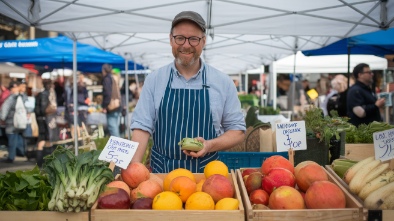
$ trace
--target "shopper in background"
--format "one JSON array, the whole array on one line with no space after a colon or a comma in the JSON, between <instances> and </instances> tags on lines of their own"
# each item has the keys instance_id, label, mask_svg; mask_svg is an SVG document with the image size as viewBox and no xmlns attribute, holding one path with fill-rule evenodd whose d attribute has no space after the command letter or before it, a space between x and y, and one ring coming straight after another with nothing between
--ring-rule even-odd
<instances>
[{"instance_id":1,"label":"shopper in background","mask_svg":"<svg viewBox=\"0 0 394 221\"><path fill-rule=\"evenodd\" d=\"M103 79L102 83L103 87L103 101L102 103L103 113L106 113L107 119L107 127L110 135L113 136L119 137L120 135L119 129L121 109L121 101L120 90L118 85L112 75L112 66L108 64L104 64L102 67L102 71Z\"/></svg>"},{"instance_id":2,"label":"shopper in background","mask_svg":"<svg viewBox=\"0 0 394 221\"><path fill-rule=\"evenodd\" d=\"M57 109L56 102L56 94L54 90L52 85L52 81L47 79L43 81L44 91L40 92L36 97L35 110L36 117L39 130L38 143L37 145L36 158L38 166L41 166L43 162L44 152L44 146L47 148L51 147L51 143L57 140L58 133L56 129L57 127L55 118Z\"/></svg>"},{"instance_id":3,"label":"shopper in background","mask_svg":"<svg viewBox=\"0 0 394 221\"><path fill-rule=\"evenodd\" d=\"M370 68L368 64L360 63L354 68L353 73L356 80L355 84L349 89L347 96L347 113L350 118L349 122L356 126L363 124L368 124L374 121L383 121L380 113L380 109L384 106L385 102L384 98L377 99L374 91L371 87L373 80L373 73Z\"/></svg>"},{"instance_id":4,"label":"shopper in background","mask_svg":"<svg viewBox=\"0 0 394 221\"><path fill-rule=\"evenodd\" d=\"M27 113L25 105L24 105L28 97L25 95L26 87L26 83L23 81L11 81L9 86L10 94L5 101L2 106L0 113L0 120L5 121L6 129L6 133L8 140L8 156L5 162L8 163L12 163L16 156L24 156L25 147L24 140L22 134L26 128L27 120ZM17 123L25 124L25 128L18 126L22 125ZM15 115L16 115L18 122L15 122ZM18 116L22 113L21 117Z\"/></svg>"},{"instance_id":5,"label":"shopper in background","mask_svg":"<svg viewBox=\"0 0 394 221\"><path fill-rule=\"evenodd\" d=\"M173 54L175 58L173 62L148 75L145 81L140 97L133 115L131 126L133 130L132 140L140 143L132 160L134 162L141 162L146 151L149 137L153 137L154 145L151 150L151 163L152 171L156 173L167 173L176 168L185 168L195 172L202 172L207 164L211 161L218 159L218 151L228 149L243 141L245 129L245 122L236 88L230 77L205 63L200 57L206 42L205 31L206 27L204 19L197 12L185 11L175 16L169 35L169 39ZM182 150L177 143L186 137L198 139L203 144L203 148L198 151Z\"/></svg>"}]
</instances>

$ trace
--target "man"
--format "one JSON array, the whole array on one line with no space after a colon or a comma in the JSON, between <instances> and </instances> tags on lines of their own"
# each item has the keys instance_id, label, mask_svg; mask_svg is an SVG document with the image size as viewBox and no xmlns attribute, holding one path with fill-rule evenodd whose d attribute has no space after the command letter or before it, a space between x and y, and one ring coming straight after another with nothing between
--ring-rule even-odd
<instances>
[{"instance_id":1,"label":"man","mask_svg":"<svg viewBox=\"0 0 394 221\"><path fill-rule=\"evenodd\" d=\"M245 123L236 89L231 79L223 73L204 63L200 58L201 53L206 43L205 28L205 21L199 14L189 11L184 11L174 17L169 38L172 51L175 58L174 62L148 75L132 118L131 127L133 131L132 140L140 143L132 161L141 162L146 149L149 137L153 136L154 143L151 154L151 163L152 171L158 173L166 173L177 168L185 168L195 172L202 172L207 163L218 158L218 151L228 149L243 141L245 128ZM181 150L177 142L186 137L195 138L203 143L203 149L197 152Z\"/></svg>"},{"instance_id":2,"label":"man","mask_svg":"<svg viewBox=\"0 0 394 221\"><path fill-rule=\"evenodd\" d=\"M108 64L104 64L102 67L103 81L103 101L102 103L103 113L106 113L107 119L107 124L108 130L111 136L121 137L120 136L119 130L120 116L121 110L120 105L117 108L113 109L109 109L110 103L111 103L111 99L118 99L118 103L120 104L120 91L112 75L112 66Z\"/></svg>"},{"instance_id":3,"label":"man","mask_svg":"<svg viewBox=\"0 0 394 221\"><path fill-rule=\"evenodd\" d=\"M347 96L347 112L350 118L349 122L356 126L363 124L368 124L374 121L382 121L379 109L384 106L385 100L384 98L377 99L373 90L371 86L373 82L373 73L370 68L368 64L360 63L354 68L353 72L356 82L349 90Z\"/></svg>"}]
</instances>

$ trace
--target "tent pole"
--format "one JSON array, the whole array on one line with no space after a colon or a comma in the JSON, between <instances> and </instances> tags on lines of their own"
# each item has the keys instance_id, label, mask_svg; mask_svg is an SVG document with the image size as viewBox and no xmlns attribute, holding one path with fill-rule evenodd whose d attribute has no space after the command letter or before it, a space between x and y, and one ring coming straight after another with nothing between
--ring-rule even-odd
<instances>
[{"instance_id":1,"label":"tent pole","mask_svg":"<svg viewBox=\"0 0 394 221\"><path fill-rule=\"evenodd\" d=\"M270 97L272 100L272 105L275 111L277 107L277 78L276 65L276 61L273 61L270 66L269 70L270 74L270 78L271 78L270 82L272 82L271 87L270 85L270 90L271 92Z\"/></svg>"},{"instance_id":2,"label":"tent pole","mask_svg":"<svg viewBox=\"0 0 394 221\"><path fill-rule=\"evenodd\" d=\"M129 87L128 70L128 59L125 59L125 90L126 110L125 121L126 127L126 131L125 135L127 139L130 139L129 126Z\"/></svg>"},{"instance_id":3,"label":"tent pole","mask_svg":"<svg viewBox=\"0 0 394 221\"><path fill-rule=\"evenodd\" d=\"M134 64L134 68L136 81L137 89L137 93L139 90L139 84L138 75L136 71L137 67L135 61Z\"/></svg>"},{"instance_id":4,"label":"tent pole","mask_svg":"<svg viewBox=\"0 0 394 221\"><path fill-rule=\"evenodd\" d=\"M74 122L74 140L75 154L77 157L78 153L78 132L77 134L78 121L77 117L78 117L77 113L78 110L77 105L78 107L77 100L77 94L78 96L77 89L77 59L76 55L77 51L77 43L75 39L73 39L73 102Z\"/></svg>"},{"instance_id":5,"label":"tent pole","mask_svg":"<svg viewBox=\"0 0 394 221\"><path fill-rule=\"evenodd\" d=\"M288 98L287 96L288 102L287 101L288 106L287 109L291 111L294 111L295 102L294 102L296 98L295 99L296 89L296 58L297 52L295 52L294 55L293 76L292 81L290 89L290 100L288 95ZM297 99L299 99L298 97Z\"/></svg>"},{"instance_id":6,"label":"tent pole","mask_svg":"<svg viewBox=\"0 0 394 221\"><path fill-rule=\"evenodd\" d=\"M348 81L347 84L347 88L351 87L350 86L350 60L351 48L349 45L347 48L348 61L347 74Z\"/></svg>"}]
</instances>

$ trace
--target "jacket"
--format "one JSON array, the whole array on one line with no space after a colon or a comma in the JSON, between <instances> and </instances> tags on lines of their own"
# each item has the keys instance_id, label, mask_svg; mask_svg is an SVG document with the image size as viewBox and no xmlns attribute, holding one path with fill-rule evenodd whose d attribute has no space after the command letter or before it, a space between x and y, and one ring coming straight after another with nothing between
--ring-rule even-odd
<instances>
[{"instance_id":1,"label":"jacket","mask_svg":"<svg viewBox=\"0 0 394 221\"><path fill-rule=\"evenodd\" d=\"M46 112L45 111L47 107L49 104L49 91L47 90L45 90L41 92L36 96L35 105L35 109L34 111L36 115L36 117L44 117L46 116Z\"/></svg>"},{"instance_id":2,"label":"jacket","mask_svg":"<svg viewBox=\"0 0 394 221\"><path fill-rule=\"evenodd\" d=\"M3 104L0 113L0 119L4 121L5 121L6 129L6 134L13 134L18 131L14 128L14 120L16 102L18 97L21 96L24 103L27 101L27 96L24 94L10 94Z\"/></svg>"},{"instance_id":3,"label":"jacket","mask_svg":"<svg viewBox=\"0 0 394 221\"><path fill-rule=\"evenodd\" d=\"M107 74L103 79L102 83L103 85L103 100L102 105L101 105L103 109L106 109L109 104L111 100L112 90L112 74Z\"/></svg>"},{"instance_id":4,"label":"jacket","mask_svg":"<svg viewBox=\"0 0 394 221\"><path fill-rule=\"evenodd\" d=\"M374 121L382 121L379 108L375 104L377 99L374 93L371 88L364 84L358 81L353 85L353 86L349 88L347 95L347 113L350 118L349 122L356 126L363 124L368 124ZM353 108L357 106L361 106L365 111L366 115L363 119L354 114Z\"/></svg>"}]
</instances>

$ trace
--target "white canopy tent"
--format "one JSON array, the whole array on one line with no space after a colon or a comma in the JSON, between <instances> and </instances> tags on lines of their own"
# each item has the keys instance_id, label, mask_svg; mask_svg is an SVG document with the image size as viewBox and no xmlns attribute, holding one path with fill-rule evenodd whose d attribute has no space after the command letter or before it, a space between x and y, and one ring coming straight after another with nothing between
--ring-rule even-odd
<instances>
[{"instance_id":1,"label":"white canopy tent","mask_svg":"<svg viewBox=\"0 0 394 221\"><path fill-rule=\"evenodd\" d=\"M239 64L231 63L240 71L266 64L271 60L277 60L285 55L294 54L299 50L303 50L322 47L339 39L382 29L386 29L394 26L394 1L382 0L333 0L327 1L305 0L284 0L272 1L250 0L186 0L182 1L170 0L153 1L119 0L107 1L103 0L0 0L0 13L25 24L45 30L64 32L73 32L73 39L79 39L84 42L87 37L96 36L96 46L105 43L103 48L108 49L112 46L112 51L116 52L115 46L120 46L129 39L149 42L148 46L135 42L141 49L132 48L119 50L118 52L131 57L136 61L141 57L140 61L153 67L157 67L163 63L162 58L170 58L170 50L160 51L160 44L167 41L172 19L179 11L190 10L198 12L205 18L207 25L208 44L204 54L204 59L209 63L223 56L225 61L218 64L224 64L226 68L231 66L225 56L233 56L241 60L248 56L256 57L256 59L247 58L246 64ZM108 35L128 35L125 40L109 40ZM145 33L149 35L149 39L138 39ZM310 42L316 45L307 47L302 41ZM277 47L276 43L287 46L285 52L282 47ZM258 39L269 39L261 44ZM272 85L277 84L273 80Z\"/></svg>"}]
</instances>

